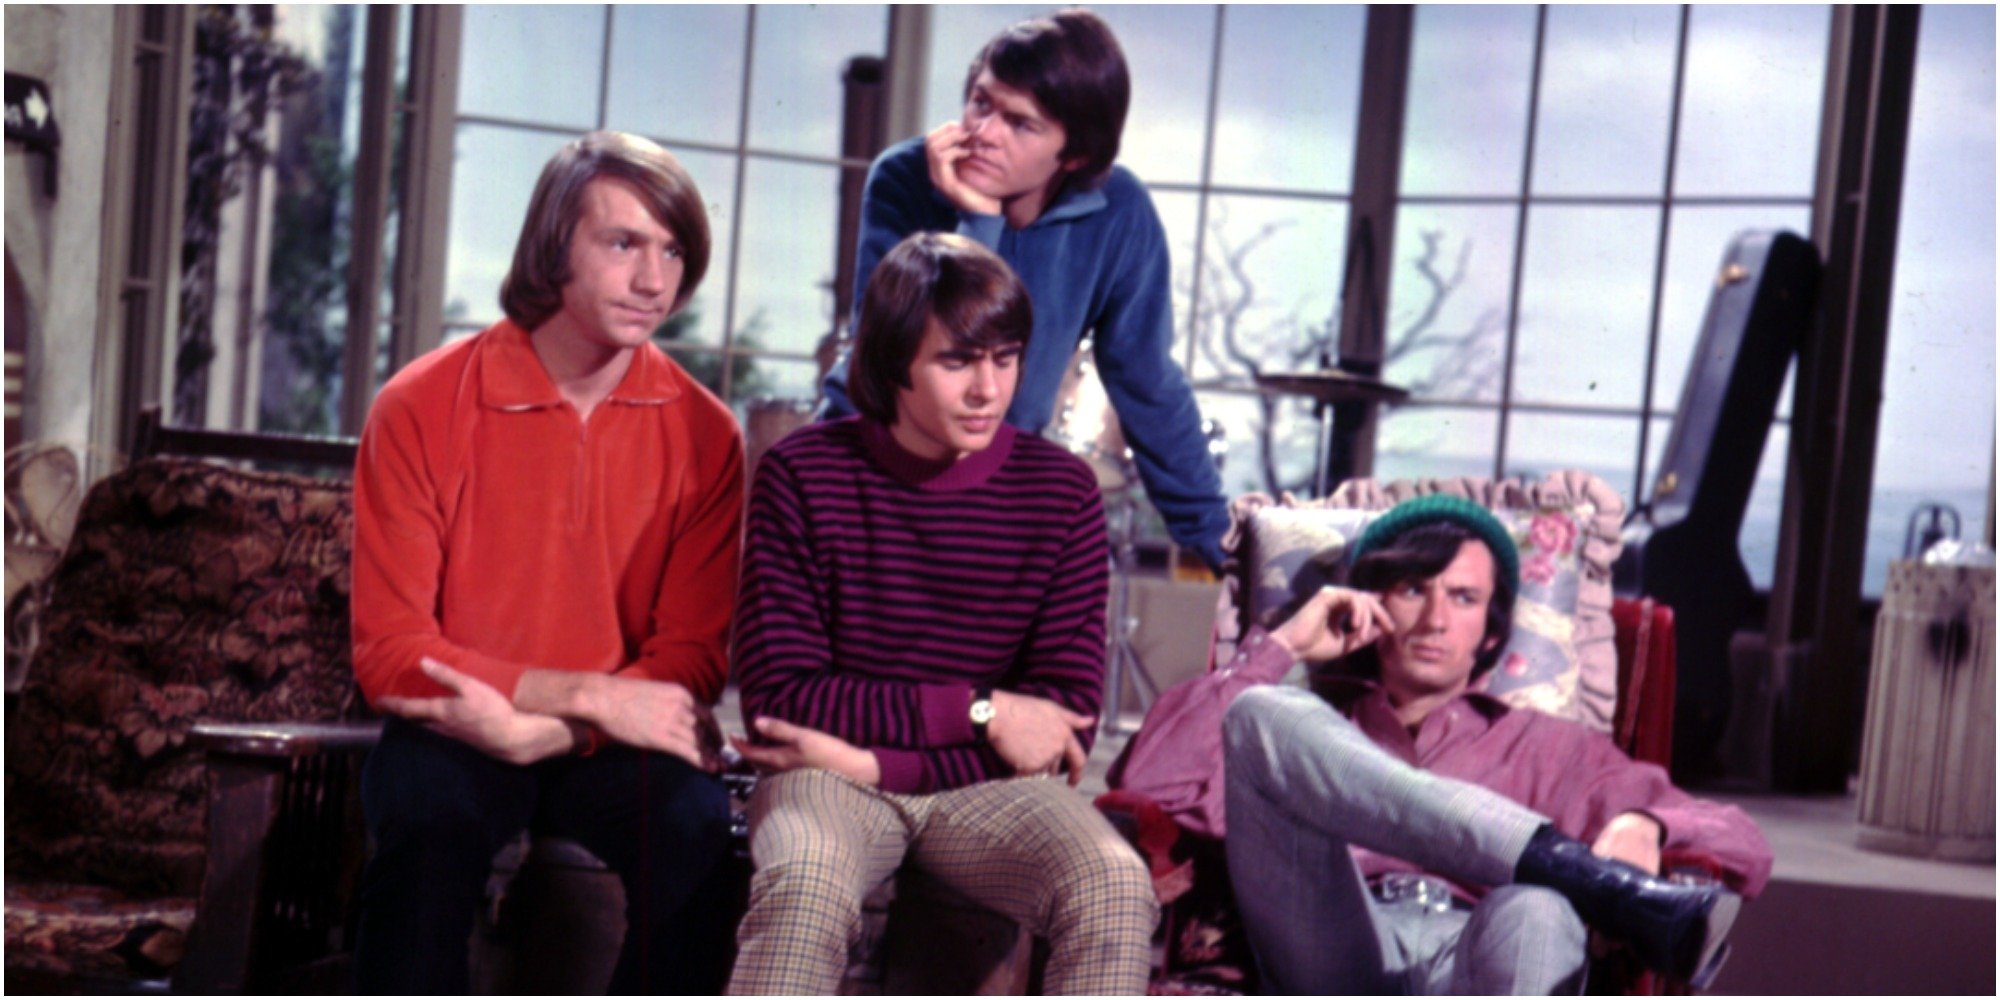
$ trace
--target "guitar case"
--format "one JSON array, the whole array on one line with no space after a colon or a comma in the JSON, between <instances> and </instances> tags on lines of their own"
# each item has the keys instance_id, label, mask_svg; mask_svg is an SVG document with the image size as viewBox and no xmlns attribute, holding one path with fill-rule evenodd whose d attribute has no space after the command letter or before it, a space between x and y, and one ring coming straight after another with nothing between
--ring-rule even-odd
<instances>
[{"instance_id":1,"label":"guitar case","mask_svg":"<svg viewBox=\"0 0 2000 1000\"><path fill-rule=\"evenodd\" d=\"M1790 232L1747 231L1734 238L1724 254L1651 495L1634 509L1625 529L1625 549L1614 571L1614 589L1626 596L1649 596L1674 608L1678 643L1673 772L1683 782L1715 777L1720 770L1718 750L1731 712L1730 638L1745 618L1755 594L1737 542L1787 371L1806 335L1822 268L1816 250L1808 241Z\"/></svg>"}]
</instances>

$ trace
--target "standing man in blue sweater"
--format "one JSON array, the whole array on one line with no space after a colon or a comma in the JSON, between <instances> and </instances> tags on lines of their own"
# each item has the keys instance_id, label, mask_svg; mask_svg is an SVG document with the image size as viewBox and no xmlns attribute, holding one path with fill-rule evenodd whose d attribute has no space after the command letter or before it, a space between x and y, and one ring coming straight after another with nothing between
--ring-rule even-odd
<instances>
[{"instance_id":1,"label":"standing man in blue sweater","mask_svg":"<svg viewBox=\"0 0 2000 1000\"><path fill-rule=\"evenodd\" d=\"M918 231L958 232L996 251L1021 278L1033 302L1034 324L1007 423L1036 433L1048 426L1067 365L1085 332L1093 333L1096 365L1148 492L1174 540L1219 569L1221 537L1228 524L1226 505L1186 377L1172 357L1171 272L1164 230L1146 189L1128 170L1115 165L1131 88L1121 48L1105 23L1088 11L1070 10L1016 24L992 39L972 62L966 82L963 118L891 147L875 161L866 184L855 273L855 308L879 260L904 237ZM847 362L844 358L825 379L826 417L856 412L846 395Z\"/></svg>"}]
</instances>

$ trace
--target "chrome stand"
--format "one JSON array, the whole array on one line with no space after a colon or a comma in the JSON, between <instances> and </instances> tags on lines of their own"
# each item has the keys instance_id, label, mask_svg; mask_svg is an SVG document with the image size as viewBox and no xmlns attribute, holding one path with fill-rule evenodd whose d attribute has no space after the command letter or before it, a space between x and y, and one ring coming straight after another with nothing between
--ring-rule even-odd
<instances>
[{"instance_id":1,"label":"chrome stand","mask_svg":"<svg viewBox=\"0 0 2000 1000\"><path fill-rule=\"evenodd\" d=\"M1111 582L1104 698L1099 723L1100 731L1116 735L1128 732L1121 718L1124 687L1128 677L1144 711L1158 695L1158 687L1132 642L1140 620L1132 613L1130 585L1137 560L1136 540L1138 520L1137 489L1129 486L1119 493L1112 519Z\"/></svg>"}]
</instances>

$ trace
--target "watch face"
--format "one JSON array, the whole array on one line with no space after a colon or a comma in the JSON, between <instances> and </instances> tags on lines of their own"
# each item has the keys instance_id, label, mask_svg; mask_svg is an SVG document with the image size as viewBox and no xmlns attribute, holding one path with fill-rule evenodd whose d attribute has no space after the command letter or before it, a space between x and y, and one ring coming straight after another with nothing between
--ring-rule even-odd
<instances>
[{"instance_id":1,"label":"watch face","mask_svg":"<svg viewBox=\"0 0 2000 1000\"><path fill-rule=\"evenodd\" d=\"M975 724L981 725L990 723L996 714L993 703L989 700L982 699L973 702L970 708L970 720Z\"/></svg>"}]
</instances>

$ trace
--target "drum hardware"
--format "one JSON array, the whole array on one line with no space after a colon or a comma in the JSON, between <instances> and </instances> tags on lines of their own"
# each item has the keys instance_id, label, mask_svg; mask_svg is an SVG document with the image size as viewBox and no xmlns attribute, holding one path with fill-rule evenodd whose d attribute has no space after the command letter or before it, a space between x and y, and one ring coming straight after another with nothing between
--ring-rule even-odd
<instances>
[{"instance_id":1,"label":"drum hardware","mask_svg":"<svg viewBox=\"0 0 2000 1000\"><path fill-rule=\"evenodd\" d=\"M1135 490L1128 487L1118 491L1107 512L1111 530L1111 587L1104 702L1099 730L1113 735L1129 732L1121 717L1125 682L1129 677L1142 713L1158 697L1159 688L1132 641L1141 620L1132 612L1131 581L1137 563L1138 503Z\"/></svg>"},{"instance_id":2,"label":"drum hardware","mask_svg":"<svg viewBox=\"0 0 2000 1000\"><path fill-rule=\"evenodd\" d=\"M1331 465L1337 409L1373 403L1401 403L1409 398L1408 390L1373 377L1329 367L1309 372L1258 374L1255 379L1259 389L1267 393L1302 396L1314 400L1316 418L1319 422L1319 435L1314 478L1314 496L1323 497L1329 494L1333 470Z\"/></svg>"}]
</instances>

